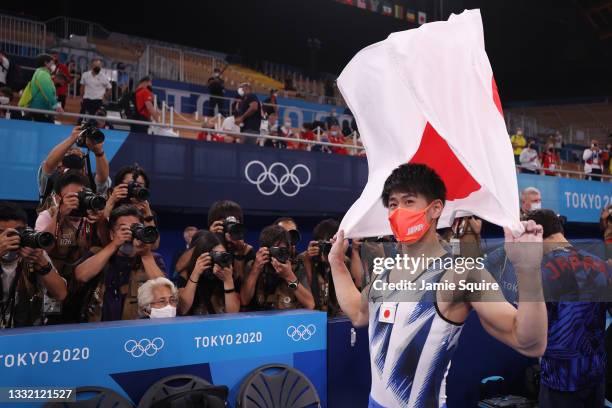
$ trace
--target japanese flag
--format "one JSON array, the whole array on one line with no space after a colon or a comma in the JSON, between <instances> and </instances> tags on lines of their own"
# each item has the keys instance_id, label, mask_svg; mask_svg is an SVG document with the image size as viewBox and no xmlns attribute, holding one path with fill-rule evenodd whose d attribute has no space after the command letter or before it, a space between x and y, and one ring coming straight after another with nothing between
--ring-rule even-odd
<instances>
[{"instance_id":1,"label":"japanese flag","mask_svg":"<svg viewBox=\"0 0 612 408\"><path fill-rule=\"evenodd\" d=\"M392 234L387 213L380 198L385 180L397 166L408 162L425 164L434 169L443 180L447 190L447 203L437 227L449 227L455 217L473 214L495 224L508 227L517 235L523 230L519 220L518 188L511 145L505 125L500 100L490 64L485 50L482 23L479 10L470 10L450 17L448 21L428 23L416 29L391 34L387 39L361 50L344 69L336 83L355 117L367 155L369 171L368 182L362 194L346 214L341 225L348 237L368 237Z\"/></svg>"}]
</instances>

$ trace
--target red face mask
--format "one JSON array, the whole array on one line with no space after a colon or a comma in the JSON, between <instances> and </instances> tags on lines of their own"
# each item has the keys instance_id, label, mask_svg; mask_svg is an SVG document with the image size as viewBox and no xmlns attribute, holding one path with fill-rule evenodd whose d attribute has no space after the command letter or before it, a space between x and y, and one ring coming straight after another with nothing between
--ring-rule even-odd
<instances>
[{"instance_id":1,"label":"red face mask","mask_svg":"<svg viewBox=\"0 0 612 408\"><path fill-rule=\"evenodd\" d=\"M395 237L398 242L406 243L410 244L419 241L427 232L432 225L427 220L426 213L433 203L433 202L421 211L414 211L399 207L392 212L389 217L390 224Z\"/></svg>"}]
</instances>

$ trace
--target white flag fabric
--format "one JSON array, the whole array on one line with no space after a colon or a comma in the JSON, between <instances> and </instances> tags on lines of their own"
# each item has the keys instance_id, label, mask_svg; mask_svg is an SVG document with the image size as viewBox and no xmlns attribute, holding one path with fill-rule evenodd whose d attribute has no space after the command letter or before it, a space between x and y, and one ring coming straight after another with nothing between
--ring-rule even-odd
<instances>
[{"instance_id":1,"label":"white flag fabric","mask_svg":"<svg viewBox=\"0 0 612 408\"><path fill-rule=\"evenodd\" d=\"M446 184L447 202L437 228L449 227L455 217L473 214L495 224L508 227L517 235L522 232L519 215L518 188L513 155L491 67L485 51L482 23L479 10L470 10L450 17L448 21L428 23L416 29L391 34L387 39L361 50L347 65L337 81L339 89L355 117L367 156L369 171L368 182L361 195L342 219L341 227L349 238L392 235L387 210L383 207L381 196L385 180L397 166L408 162L426 164L437 172Z\"/></svg>"}]
</instances>

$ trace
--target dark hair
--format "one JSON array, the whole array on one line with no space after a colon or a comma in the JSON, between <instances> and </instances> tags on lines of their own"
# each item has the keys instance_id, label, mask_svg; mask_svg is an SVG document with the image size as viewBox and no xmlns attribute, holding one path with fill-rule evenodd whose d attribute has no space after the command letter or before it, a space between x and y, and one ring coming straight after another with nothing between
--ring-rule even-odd
<instances>
[{"instance_id":1,"label":"dark hair","mask_svg":"<svg viewBox=\"0 0 612 408\"><path fill-rule=\"evenodd\" d=\"M325 219L316 225L313 231L313 236L314 240L328 240L332 238L337 232L339 228L340 224L337 220L333 219Z\"/></svg>"},{"instance_id":2,"label":"dark hair","mask_svg":"<svg viewBox=\"0 0 612 408\"><path fill-rule=\"evenodd\" d=\"M542 209L538 210L531 211L526 215L525 220L534 220L537 224L542 226L543 230L543 238L545 239L554 234L559 233L563 234L564 230L563 229L562 223L558 215L554 211L547 209Z\"/></svg>"},{"instance_id":3,"label":"dark hair","mask_svg":"<svg viewBox=\"0 0 612 408\"><path fill-rule=\"evenodd\" d=\"M400 192L424 195L428 203L438 199L444 203L446 198L446 188L443 181L435 171L429 167L423 164L415 164L410 163L401 165L394 170L385 182L382 194L383 206L388 207L390 195L394 192Z\"/></svg>"},{"instance_id":4,"label":"dark hair","mask_svg":"<svg viewBox=\"0 0 612 408\"><path fill-rule=\"evenodd\" d=\"M291 217L278 217L273 223L273 225L277 225L281 223L282 222L289 222L294 223L297 227L297 222Z\"/></svg>"},{"instance_id":5,"label":"dark hair","mask_svg":"<svg viewBox=\"0 0 612 408\"><path fill-rule=\"evenodd\" d=\"M204 236L206 233L211 232L208 230L200 229L196 231L192 237L191 241L189 245L189 249L193 248L200 237Z\"/></svg>"},{"instance_id":6,"label":"dark hair","mask_svg":"<svg viewBox=\"0 0 612 408\"><path fill-rule=\"evenodd\" d=\"M11 88L6 86L4 87L0 87L0 94L5 96L9 98L9 100L12 100L13 98L13 93Z\"/></svg>"},{"instance_id":7,"label":"dark hair","mask_svg":"<svg viewBox=\"0 0 612 408\"><path fill-rule=\"evenodd\" d=\"M213 203L208 213L207 222L207 226L210 227L214 222L219 220L223 220L229 216L233 216L237 218L237 220L243 223L243 213L242 209L238 203L228 200L220 200Z\"/></svg>"},{"instance_id":8,"label":"dark hair","mask_svg":"<svg viewBox=\"0 0 612 408\"><path fill-rule=\"evenodd\" d=\"M90 63L92 64L97 61L103 62L101 58L99 57L95 57L91 59Z\"/></svg>"},{"instance_id":9,"label":"dark hair","mask_svg":"<svg viewBox=\"0 0 612 408\"><path fill-rule=\"evenodd\" d=\"M20 207L14 203L5 201L0 201L0 221L21 221L25 224L27 224L27 215L25 211Z\"/></svg>"},{"instance_id":10,"label":"dark hair","mask_svg":"<svg viewBox=\"0 0 612 408\"><path fill-rule=\"evenodd\" d=\"M70 170L63 174L62 174L54 185L54 192L58 195L60 195L62 190L67 186L71 184L77 184L81 185L85 187L90 187L89 179L83 174L77 170Z\"/></svg>"},{"instance_id":11,"label":"dark hair","mask_svg":"<svg viewBox=\"0 0 612 408\"><path fill-rule=\"evenodd\" d=\"M269 247L276 246L278 242L285 243L287 247L291 247L289 233L285 229L280 226L276 225L271 225L264 228L261 232L259 238L259 243L261 247Z\"/></svg>"},{"instance_id":12,"label":"dark hair","mask_svg":"<svg viewBox=\"0 0 612 408\"><path fill-rule=\"evenodd\" d=\"M121 205L113 210L109 218L109 227L111 230L115 227L117 222L120 217L130 216L134 216L138 218L140 223L144 223L144 216L140 210L135 207L131 205Z\"/></svg>"},{"instance_id":13,"label":"dark hair","mask_svg":"<svg viewBox=\"0 0 612 408\"><path fill-rule=\"evenodd\" d=\"M213 248L219 245L223 245L223 243L219 236L207 230L199 230L193 238L191 247L194 248L193 253L188 264L187 269L187 276L189 276L193 270L199 256L206 252L211 252Z\"/></svg>"},{"instance_id":14,"label":"dark hair","mask_svg":"<svg viewBox=\"0 0 612 408\"><path fill-rule=\"evenodd\" d=\"M36 58L36 67L38 68L43 67L48 63L53 60L52 56L48 54L39 54Z\"/></svg>"},{"instance_id":15,"label":"dark hair","mask_svg":"<svg viewBox=\"0 0 612 408\"><path fill-rule=\"evenodd\" d=\"M142 83L151 81L153 79L149 76L146 76L144 77L139 80L137 85L141 85Z\"/></svg>"},{"instance_id":16,"label":"dark hair","mask_svg":"<svg viewBox=\"0 0 612 408\"><path fill-rule=\"evenodd\" d=\"M122 167L115 175L113 182L113 185L116 186L123 183L123 179L125 178L127 174L132 174L135 182L138 176L142 176L145 182L145 187L149 189L150 180L144 169L137 164L133 164L135 165L130 165Z\"/></svg>"}]
</instances>

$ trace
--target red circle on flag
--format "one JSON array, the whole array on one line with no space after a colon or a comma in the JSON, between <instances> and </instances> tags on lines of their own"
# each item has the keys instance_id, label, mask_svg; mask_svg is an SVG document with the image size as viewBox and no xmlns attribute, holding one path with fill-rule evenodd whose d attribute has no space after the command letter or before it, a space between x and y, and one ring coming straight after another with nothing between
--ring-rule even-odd
<instances>
[{"instance_id":1,"label":"red circle on flag","mask_svg":"<svg viewBox=\"0 0 612 408\"><path fill-rule=\"evenodd\" d=\"M385 318L389 318L390 314L390 311L389 310L385 310L384 312L384 316Z\"/></svg>"}]
</instances>

